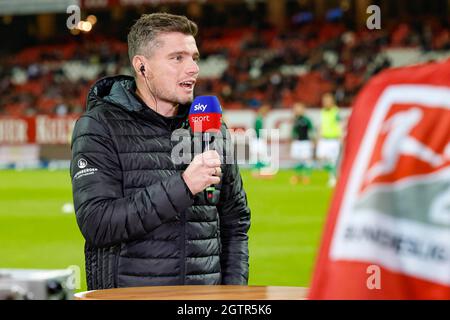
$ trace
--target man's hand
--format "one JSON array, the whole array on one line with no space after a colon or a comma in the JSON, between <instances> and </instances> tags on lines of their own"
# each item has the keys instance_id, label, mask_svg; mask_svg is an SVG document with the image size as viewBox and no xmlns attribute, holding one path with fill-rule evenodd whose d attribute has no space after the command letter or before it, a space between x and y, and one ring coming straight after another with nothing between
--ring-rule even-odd
<instances>
[{"instance_id":1,"label":"man's hand","mask_svg":"<svg viewBox=\"0 0 450 320\"><path fill-rule=\"evenodd\" d=\"M190 190L193 195L197 194L205 189L209 186L214 184L218 184L220 181L221 168L220 167L221 163L219 155L215 150L210 150L205 152L194 157L193 160L183 173L182 176Z\"/></svg>"}]
</instances>

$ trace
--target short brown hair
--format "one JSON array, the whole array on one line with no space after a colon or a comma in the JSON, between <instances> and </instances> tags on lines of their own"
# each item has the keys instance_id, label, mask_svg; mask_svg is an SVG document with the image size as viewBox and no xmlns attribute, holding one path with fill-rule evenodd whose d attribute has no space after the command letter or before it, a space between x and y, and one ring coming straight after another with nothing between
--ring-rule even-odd
<instances>
[{"instance_id":1,"label":"short brown hair","mask_svg":"<svg viewBox=\"0 0 450 320\"><path fill-rule=\"evenodd\" d=\"M150 50L156 43L152 45L151 43L159 34L167 32L179 32L187 35L191 35L195 37L198 31L198 28L196 24L185 16L176 15L165 13L155 13L151 14L143 14L135 23L131 28L128 34L128 54L131 63L134 56L139 54L146 55L150 53Z\"/></svg>"}]
</instances>

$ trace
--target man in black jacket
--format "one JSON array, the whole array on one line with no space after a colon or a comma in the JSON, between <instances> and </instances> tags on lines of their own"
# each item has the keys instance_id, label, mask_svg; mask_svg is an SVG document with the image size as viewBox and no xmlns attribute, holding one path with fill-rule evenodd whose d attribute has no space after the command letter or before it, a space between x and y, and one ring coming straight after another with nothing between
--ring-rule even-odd
<instances>
[{"instance_id":1,"label":"man in black jacket","mask_svg":"<svg viewBox=\"0 0 450 320\"><path fill-rule=\"evenodd\" d=\"M174 130L187 127L187 115L199 69L197 62L199 55L194 37L198 27L185 17L159 13L142 16L133 26L128 36L129 54L135 77L119 76L101 79L89 90L87 110L76 123L73 134L71 172L74 202L78 225L86 241L85 246L86 272L89 290L106 288L157 285L230 284L246 285L248 281L248 230L250 226L250 212L236 160L229 164L222 162L217 151L209 151L196 155L190 164L178 165L170 156L174 145L172 137ZM204 188L216 184L219 195L216 203L211 203L204 195ZM225 140L230 138L223 124L221 130Z\"/></svg>"}]
</instances>

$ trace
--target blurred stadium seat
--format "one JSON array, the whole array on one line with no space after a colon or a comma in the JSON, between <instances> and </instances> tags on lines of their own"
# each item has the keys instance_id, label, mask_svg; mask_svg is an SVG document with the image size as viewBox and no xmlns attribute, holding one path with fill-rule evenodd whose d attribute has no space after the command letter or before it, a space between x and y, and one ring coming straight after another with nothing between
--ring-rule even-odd
<instances>
[{"instance_id":1,"label":"blurred stadium seat","mask_svg":"<svg viewBox=\"0 0 450 320\"><path fill-rule=\"evenodd\" d=\"M202 78L197 87L197 94L213 93L220 94L225 103L225 108L249 108L256 98L259 103L267 102L274 108L290 108L294 101L300 100L312 107L318 107L322 93L330 91L336 92L337 102L343 106L350 106L356 93L371 76L388 66L419 62L425 53L450 51L450 33L447 19L431 19L425 15L402 21L395 19L383 20L383 28L379 30L358 29L350 27L352 19L345 15L330 22L317 19L298 22L295 17L303 11L298 7L298 11L286 12L287 20L292 22L287 29L280 30L266 23L250 27L250 23L238 28L229 23L222 26L203 27L202 22L209 18L205 16L199 18L200 30L199 45L202 56ZM102 29L94 27L91 32L73 35L66 29L57 28L52 31L56 38L41 40L36 34L35 45L24 45L19 50L3 49L0 72L0 115L17 115L27 111L50 114L56 112L57 98L65 97L70 113L79 113L83 110L85 93L94 80L102 76L123 72L129 72L126 43L124 37L116 37L108 27L117 23L112 10L110 15L103 14L98 23L104 25ZM119 24L130 25L132 20L125 17L137 18L138 12L132 7L117 7L123 17ZM295 67L302 67L304 71L298 75L286 75L281 71ZM219 11L214 14L226 15L220 20L232 22L233 11ZM53 103L36 104L41 95L54 97ZM178 11L187 10L187 4L171 4ZM155 7L142 7L139 12L157 11ZM58 20L68 15L54 13ZM213 23L215 15L208 22Z\"/></svg>"}]
</instances>

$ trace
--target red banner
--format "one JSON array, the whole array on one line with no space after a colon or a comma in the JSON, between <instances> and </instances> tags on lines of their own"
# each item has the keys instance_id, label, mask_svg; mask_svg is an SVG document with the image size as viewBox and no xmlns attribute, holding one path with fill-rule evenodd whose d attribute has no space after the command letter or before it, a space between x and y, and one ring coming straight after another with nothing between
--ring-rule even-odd
<instances>
[{"instance_id":1,"label":"red banner","mask_svg":"<svg viewBox=\"0 0 450 320\"><path fill-rule=\"evenodd\" d=\"M360 93L355 101L348 125L348 132L345 143L340 177L330 209L310 291L310 299L450 299L450 60L443 62L388 70L373 78Z\"/></svg>"},{"instance_id":2,"label":"red banner","mask_svg":"<svg viewBox=\"0 0 450 320\"><path fill-rule=\"evenodd\" d=\"M0 145L40 144L66 144L70 143L71 134L77 117L63 117L55 116L39 115L34 117L0 117Z\"/></svg>"}]
</instances>

